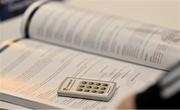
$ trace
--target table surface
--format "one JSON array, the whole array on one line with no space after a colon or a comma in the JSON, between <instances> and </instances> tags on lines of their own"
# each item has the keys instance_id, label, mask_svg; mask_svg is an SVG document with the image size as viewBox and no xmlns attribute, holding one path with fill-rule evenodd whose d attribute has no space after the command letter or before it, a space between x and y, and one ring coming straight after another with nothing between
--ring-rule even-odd
<instances>
[{"instance_id":1,"label":"table surface","mask_svg":"<svg viewBox=\"0 0 180 110\"><path fill-rule=\"evenodd\" d=\"M167 27L174 29L180 30L180 0L67 0L67 3L80 7L85 8L103 13L106 13L111 15L120 16L141 21L148 23L155 24ZM21 37L20 26L21 20L21 16L14 18L5 22L0 23L0 44L5 41L9 39L15 39ZM4 102L0 102L0 108L4 108L14 110L30 110L30 109L15 105Z\"/></svg>"}]
</instances>

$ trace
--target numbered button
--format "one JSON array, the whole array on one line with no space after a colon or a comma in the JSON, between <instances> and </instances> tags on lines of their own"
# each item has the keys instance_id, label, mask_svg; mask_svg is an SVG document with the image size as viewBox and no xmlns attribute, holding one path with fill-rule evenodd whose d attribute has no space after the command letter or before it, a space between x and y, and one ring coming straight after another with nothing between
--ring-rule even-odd
<instances>
[{"instance_id":1,"label":"numbered button","mask_svg":"<svg viewBox=\"0 0 180 110\"><path fill-rule=\"evenodd\" d=\"M106 88L104 87L102 87L101 90L106 90Z\"/></svg>"},{"instance_id":2,"label":"numbered button","mask_svg":"<svg viewBox=\"0 0 180 110\"><path fill-rule=\"evenodd\" d=\"M94 93L98 92L95 90L90 91L93 93Z\"/></svg>"},{"instance_id":3,"label":"numbered button","mask_svg":"<svg viewBox=\"0 0 180 110\"><path fill-rule=\"evenodd\" d=\"M90 90L86 89L85 88L84 92L90 92Z\"/></svg>"},{"instance_id":4,"label":"numbered button","mask_svg":"<svg viewBox=\"0 0 180 110\"><path fill-rule=\"evenodd\" d=\"M100 83L96 83L97 86L100 86L102 84Z\"/></svg>"},{"instance_id":5,"label":"numbered button","mask_svg":"<svg viewBox=\"0 0 180 110\"><path fill-rule=\"evenodd\" d=\"M92 88L92 86L88 86L85 88L90 88L88 89Z\"/></svg>"},{"instance_id":6,"label":"numbered button","mask_svg":"<svg viewBox=\"0 0 180 110\"><path fill-rule=\"evenodd\" d=\"M87 84L87 82L86 81L82 81L81 84Z\"/></svg>"},{"instance_id":7,"label":"numbered button","mask_svg":"<svg viewBox=\"0 0 180 110\"><path fill-rule=\"evenodd\" d=\"M101 94L104 94L104 91L100 91L97 93Z\"/></svg>"},{"instance_id":8,"label":"numbered button","mask_svg":"<svg viewBox=\"0 0 180 110\"><path fill-rule=\"evenodd\" d=\"M93 82L89 82L89 85L93 85L94 83Z\"/></svg>"},{"instance_id":9,"label":"numbered button","mask_svg":"<svg viewBox=\"0 0 180 110\"><path fill-rule=\"evenodd\" d=\"M82 88L86 87L83 85L78 86L81 88Z\"/></svg>"},{"instance_id":10,"label":"numbered button","mask_svg":"<svg viewBox=\"0 0 180 110\"><path fill-rule=\"evenodd\" d=\"M82 89L77 89L77 91L82 92L84 90Z\"/></svg>"},{"instance_id":11,"label":"numbered button","mask_svg":"<svg viewBox=\"0 0 180 110\"><path fill-rule=\"evenodd\" d=\"M92 88L96 89L100 89L99 88L98 86L96 86Z\"/></svg>"},{"instance_id":12,"label":"numbered button","mask_svg":"<svg viewBox=\"0 0 180 110\"><path fill-rule=\"evenodd\" d=\"M108 84L104 84L101 86L106 86L107 88Z\"/></svg>"}]
</instances>

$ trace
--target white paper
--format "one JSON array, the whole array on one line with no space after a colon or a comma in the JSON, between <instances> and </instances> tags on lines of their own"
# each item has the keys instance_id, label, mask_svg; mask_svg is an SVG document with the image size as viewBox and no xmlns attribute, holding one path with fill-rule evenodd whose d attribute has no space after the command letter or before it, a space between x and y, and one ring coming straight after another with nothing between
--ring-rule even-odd
<instances>
[{"instance_id":1,"label":"white paper","mask_svg":"<svg viewBox=\"0 0 180 110\"><path fill-rule=\"evenodd\" d=\"M5 109L8 110L33 110L31 109L30 109L16 105L5 102L1 102L0 100L0 108L7 108ZM3 110L4 109L2 109L2 110Z\"/></svg>"},{"instance_id":2,"label":"white paper","mask_svg":"<svg viewBox=\"0 0 180 110\"><path fill-rule=\"evenodd\" d=\"M83 109L94 110L105 110L114 108L127 96L143 89L144 89L156 81L163 72L163 71L153 69L137 65L114 60L81 52L59 47L49 45L29 40L23 40L13 45L1 54L0 53L0 57L3 63L0 69L0 73L3 73L3 90L14 94L21 94L16 96L18 97L23 96L24 98L41 100L41 104L42 103L48 104L53 103L54 106L61 108ZM57 96L57 89L63 80L68 76L73 77L93 79L97 79L117 82L117 86L118 88L114 97L110 102L103 102L81 99L70 98L60 97Z\"/></svg>"},{"instance_id":3,"label":"white paper","mask_svg":"<svg viewBox=\"0 0 180 110\"><path fill-rule=\"evenodd\" d=\"M30 37L35 39L69 47L95 53L106 56L119 59L136 63L157 68L166 70L175 63L180 60L180 32L178 31L153 25L141 23L137 21L129 20L122 18L113 17L92 12L88 11L75 7L65 4L61 4L56 2L52 2L45 5L41 6L37 12L34 15L31 21L29 29L29 33Z\"/></svg>"}]
</instances>

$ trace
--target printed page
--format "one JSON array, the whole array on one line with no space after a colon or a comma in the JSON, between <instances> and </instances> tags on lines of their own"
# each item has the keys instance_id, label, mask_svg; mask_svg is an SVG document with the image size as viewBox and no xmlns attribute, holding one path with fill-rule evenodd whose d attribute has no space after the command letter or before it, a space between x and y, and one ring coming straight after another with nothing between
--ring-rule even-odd
<instances>
[{"instance_id":1,"label":"printed page","mask_svg":"<svg viewBox=\"0 0 180 110\"><path fill-rule=\"evenodd\" d=\"M3 90L15 95L18 97L23 96L24 99L28 99L51 105L60 108L84 109L93 110L106 110L114 108L127 96L135 93L144 89L155 82L161 75L164 71L157 70L137 65L115 60L89 54L65 48L48 45L44 43L41 43L30 40L23 40L19 42L12 45L7 50L0 54L0 57L3 63L0 69L0 73L3 73ZM57 90L61 82L67 77L73 77L91 79L111 81L117 82L117 88L116 93L110 102L104 102L74 98L60 97L57 96Z\"/></svg>"},{"instance_id":2,"label":"printed page","mask_svg":"<svg viewBox=\"0 0 180 110\"><path fill-rule=\"evenodd\" d=\"M107 15L103 15L99 13L92 12L65 4L65 3L50 2L45 5L41 6L37 11L32 18L29 28L29 36L32 38L51 43L65 46L78 49L85 51L91 52L110 57L132 62L165 70L179 60L180 60L180 56L176 54L180 54L180 35L179 31L169 29L153 25L141 23L137 21L130 20L123 18L112 17Z\"/></svg>"}]
</instances>

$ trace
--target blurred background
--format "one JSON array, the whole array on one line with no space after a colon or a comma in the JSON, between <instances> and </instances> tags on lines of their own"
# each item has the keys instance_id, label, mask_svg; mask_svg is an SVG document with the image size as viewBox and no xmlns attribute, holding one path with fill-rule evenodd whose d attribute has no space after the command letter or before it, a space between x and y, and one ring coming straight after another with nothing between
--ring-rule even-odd
<instances>
[{"instance_id":1,"label":"blurred background","mask_svg":"<svg viewBox=\"0 0 180 110\"><path fill-rule=\"evenodd\" d=\"M0 19L1 21L6 20L10 18L14 17L23 13L30 4L36 0L0 0Z\"/></svg>"},{"instance_id":2,"label":"blurred background","mask_svg":"<svg viewBox=\"0 0 180 110\"><path fill-rule=\"evenodd\" d=\"M98 11L104 13L111 14L109 15L121 16L149 23L156 24L167 27L178 29L180 29L180 20L179 22L180 16L180 0L64 0L64 2L80 7L86 8L91 10ZM17 15L22 14L27 7L29 5L33 2L38 0L0 0L0 17L1 21L13 17Z\"/></svg>"},{"instance_id":3,"label":"blurred background","mask_svg":"<svg viewBox=\"0 0 180 110\"><path fill-rule=\"evenodd\" d=\"M70 4L84 9L91 10L102 13L115 16L121 16L130 19L132 19L140 21L147 23L154 24L174 29L179 30L180 30L180 0L64 0L63 3ZM14 39L22 37L21 34L20 29L22 16L24 12L29 5L38 0L0 0L0 44L5 41L9 39ZM0 102L0 106L1 104L7 108L16 110L15 109L15 108L22 109L26 109L19 106L8 104L9 103Z\"/></svg>"},{"instance_id":4,"label":"blurred background","mask_svg":"<svg viewBox=\"0 0 180 110\"><path fill-rule=\"evenodd\" d=\"M73 5L78 7L82 7L84 9L92 10L97 12L104 13L110 15L117 16L121 16L130 19L132 19L140 21L147 23L154 24L174 29L179 30L180 30L180 0L63 0L63 4L64 3ZM0 43L10 38L14 38L21 37L20 28L21 21L22 15L27 7L32 3L38 0L0 0Z\"/></svg>"}]
</instances>

